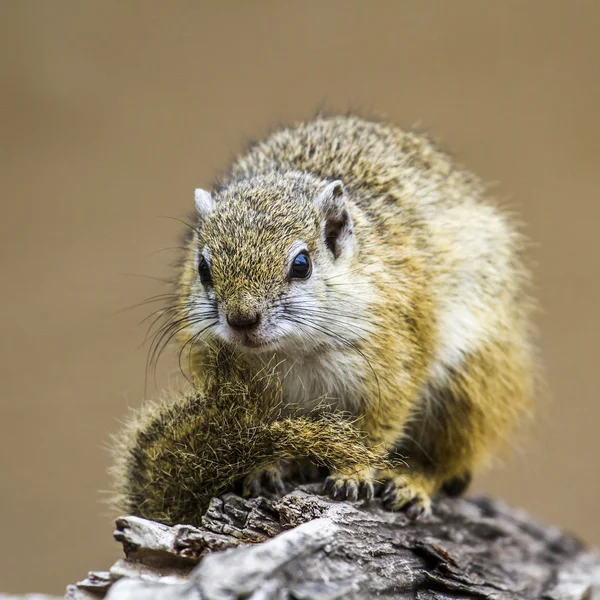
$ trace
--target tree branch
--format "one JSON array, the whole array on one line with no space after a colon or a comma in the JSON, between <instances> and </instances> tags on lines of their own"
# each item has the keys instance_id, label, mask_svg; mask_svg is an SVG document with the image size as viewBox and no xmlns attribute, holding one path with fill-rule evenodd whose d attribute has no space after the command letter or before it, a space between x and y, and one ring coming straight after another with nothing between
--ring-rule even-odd
<instances>
[{"instance_id":1,"label":"tree branch","mask_svg":"<svg viewBox=\"0 0 600 600\"><path fill-rule=\"evenodd\" d=\"M84 581L68 588L67 598L74 600L95 600L105 595L110 600L137 599L238 600L316 600L390 598L428 600L447 600L459 598L577 600L600 598L600 557L584 548L579 541L552 528L539 525L524 513L485 498L437 501L433 517L413 523L404 514L384 512L375 501L370 507L332 501L315 493L315 486L303 486L276 501L263 498L245 500L231 493L213 500L199 528L183 525L171 527L136 517L118 518L115 538L123 544L125 556L107 572L93 573Z\"/></svg>"}]
</instances>

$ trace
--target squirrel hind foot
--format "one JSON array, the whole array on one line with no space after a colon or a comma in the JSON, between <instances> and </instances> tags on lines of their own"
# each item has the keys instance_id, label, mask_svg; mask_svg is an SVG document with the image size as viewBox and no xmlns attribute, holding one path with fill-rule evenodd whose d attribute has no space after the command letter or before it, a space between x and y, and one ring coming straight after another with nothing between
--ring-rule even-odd
<instances>
[{"instance_id":1,"label":"squirrel hind foot","mask_svg":"<svg viewBox=\"0 0 600 600\"><path fill-rule=\"evenodd\" d=\"M424 485L416 478L406 474L396 474L384 479L381 495L382 505L386 510L393 511L403 511L409 519L413 520L432 515L432 504L430 494Z\"/></svg>"},{"instance_id":2,"label":"squirrel hind foot","mask_svg":"<svg viewBox=\"0 0 600 600\"><path fill-rule=\"evenodd\" d=\"M461 496L466 492L470 485L472 480L472 475L470 471L466 471L462 476L458 476L445 481L442 487L442 492L450 497L457 497Z\"/></svg>"}]
</instances>

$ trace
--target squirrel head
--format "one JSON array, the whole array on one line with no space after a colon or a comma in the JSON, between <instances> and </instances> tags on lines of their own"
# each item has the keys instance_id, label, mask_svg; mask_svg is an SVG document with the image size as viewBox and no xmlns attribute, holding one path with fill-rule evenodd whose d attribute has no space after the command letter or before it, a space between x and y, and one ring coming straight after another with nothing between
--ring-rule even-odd
<instances>
[{"instance_id":1,"label":"squirrel head","mask_svg":"<svg viewBox=\"0 0 600 600\"><path fill-rule=\"evenodd\" d=\"M347 200L347 193L341 180L325 181L299 171L250 178L223 186L213 195L203 190L196 190L197 227L192 244L193 266L188 276L183 301L189 322L187 333L199 340L214 337L243 351L303 350L309 352L320 346L343 343L349 335L351 305L355 290L344 281L344 273L351 277L358 255L353 221Z\"/></svg>"}]
</instances>

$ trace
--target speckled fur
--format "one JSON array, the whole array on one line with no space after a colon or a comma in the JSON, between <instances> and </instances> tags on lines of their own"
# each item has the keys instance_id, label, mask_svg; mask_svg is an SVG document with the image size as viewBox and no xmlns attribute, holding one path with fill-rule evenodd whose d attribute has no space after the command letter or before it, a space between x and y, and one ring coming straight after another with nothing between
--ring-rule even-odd
<instances>
[{"instance_id":1,"label":"speckled fur","mask_svg":"<svg viewBox=\"0 0 600 600\"><path fill-rule=\"evenodd\" d=\"M236 488L243 492L244 478L247 487L260 482L253 474L269 474L275 492L279 481L279 461L296 461L296 467L306 462L322 468L351 470L366 462L375 469L392 468L397 461L389 460L382 448L370 448L365 443L365 436L348 415L315 412L304 415L283 415L281 411L282 391L273 372L268 370L258 375L240 369L223 353L214 356L212 373L205 378L202 390L191 391L186 394L164 394L161 401L146 404L129 419L126 427L115 437L113 447L115 461L112 471L116 484L115 494L111 500L120 511L169 524L182 523L200 525L211 498Z\"/></svg>"},{"instance_id":2,"label":"speckled fur","mask_svg":"<svg viewBox=\"0 0 600 600\"><path fill-rule=\"evenodd\" d=\"M215 209L200 218L189 243L172 318L181 320L181 340L191 352L192 371L201 380L209 374L204 365L223 349L245 372L256 373L273 364L283 389L282 405L297 413L318 408L322 412L348 411L355 416L371 448L383 446L406 457L408 467L385 472L384 502L393 510L411 506L416 513L429 511L430 495L476 468L528 412L536 372L528 325L530 302L526 293L528 277L520 258L523 242L505 214L488 200L477 178L455 166L424 137L386 124L350 117L321 118L277 132L239 158L213 193ZM350 218L339 256L335 257L324 241L326 216L313 200L335 179L344 185L344 205ZM258 313L263 317L257 339L269 342L263 350L246 349L228 330L226 315ZM377 475L372 466L333 473L327 485L334 497L352 497L357 482L372 481ZM304 243L313 263L313 275L305 282L290 282L286 276L291 249ZM213 282L209 287L201 285L197 272L200 254L210 258Z\"/></svg>"}]
</instances>

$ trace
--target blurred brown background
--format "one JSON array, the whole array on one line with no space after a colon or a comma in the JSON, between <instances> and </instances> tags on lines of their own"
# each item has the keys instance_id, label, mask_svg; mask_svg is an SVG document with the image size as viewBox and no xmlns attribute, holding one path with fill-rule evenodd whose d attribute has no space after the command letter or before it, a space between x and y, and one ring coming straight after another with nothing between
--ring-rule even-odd
<instances>
[{"instance_id":1,"label":"blurred brown background","mask_svg":"<svg viewBox=\"0 0 600 600\"><path fill-rule=\"evenodd\" d=\"M146 347L140 347L146 329L137 323L153 309L143 308L115 315L116 311L165 290L165 284L134 275L168 277L172 251L153 252L176 245L185 226L157 215L184 216L192 210L194 186L207 186L249 137L261 136L274 125L310 116L317 107L383 115L403 126L420 125L487 182L498 182L494 191L520 213L535 244L536 281L544 311L539 318L543 352L553 398L541 414L531 442L508 464L477 479L476 489L496 494L596 544L600 542L598 455L598 359L600 280L600 175L600 3L591 1L315 2L251 2L2 0L1 7L2 212L0 219L0 443L2 492L0 496L0 591L44 591L58 593L93 568L107 568L120 552L111 538L113 514L100 502L109 486L107 442L130 406L137 406L144 395ZM165 386L175 364L172 356L164 358L156 387ZM157 391L149 380L148 395Z\"/></svg>"}]
</instances>

